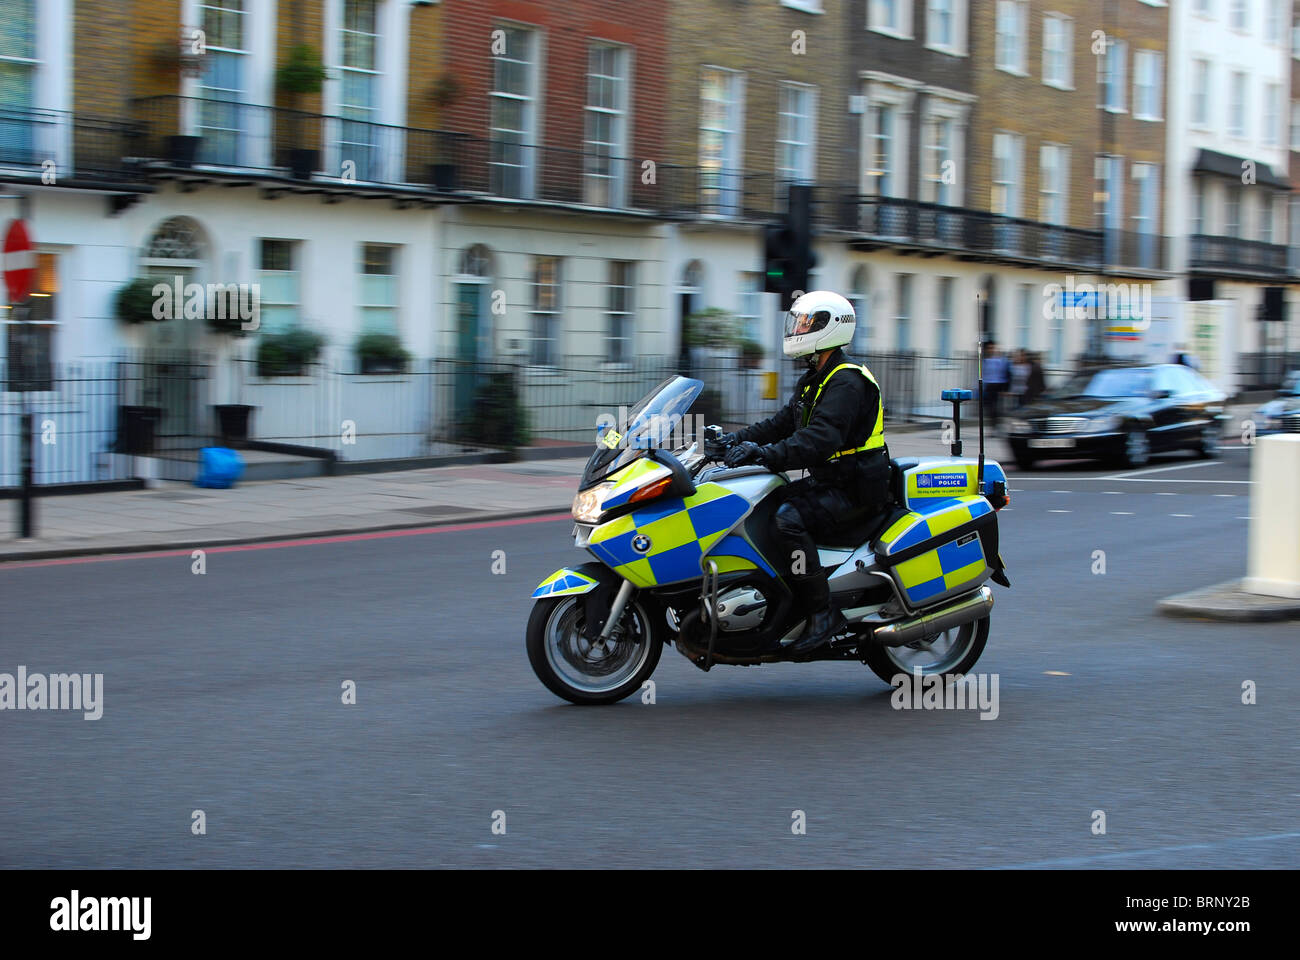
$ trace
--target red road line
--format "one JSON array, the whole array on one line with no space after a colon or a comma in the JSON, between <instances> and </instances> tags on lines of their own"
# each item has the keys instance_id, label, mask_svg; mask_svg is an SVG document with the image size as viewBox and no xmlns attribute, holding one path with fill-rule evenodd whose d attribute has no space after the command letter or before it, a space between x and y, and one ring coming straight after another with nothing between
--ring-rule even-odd
<instances>
[{"instance_id":1,"label":"red road line","mask_svg":"<svg viewBox=\"0 0 1300 960\"><path fill-rule=\"evenodd\" d=\"M26 561L0 562L0 570L138 559L190 556L194 549L202 549L207 553L223 553L320 545L409 536L468 531L549 522L571 518L571 514L566 512L505 520L474 522L392 530L221 546L203 547L198 540L195 547L162 551L108 554Z\"/></svg>"}]
</instances>

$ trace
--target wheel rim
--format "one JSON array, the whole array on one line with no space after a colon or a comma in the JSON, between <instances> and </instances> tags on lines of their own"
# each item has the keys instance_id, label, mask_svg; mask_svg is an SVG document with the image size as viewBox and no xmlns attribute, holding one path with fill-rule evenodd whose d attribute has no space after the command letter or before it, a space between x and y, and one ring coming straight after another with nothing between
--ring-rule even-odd
<instances>
[{"instance_id":1,"label":"wheel rim","mask_svg":"<svg viewBox=\"0 0 1300 960\"><path fill-rule=\"evenodd\" d=\"M1214 427L1208 425L1203 428L1201 443L1202 451L1208 454L1212 454L1218 450L1218 438L1217 433Z\"/></svg>"},{"instance_id":2,"label":"wheel rim","mask_svg":"<svg viewBox=\"0 0 1300 960\"><path fill-rule=\"evenodd\" d=\"M1146 463L1149 457L1149 446L1146 434L1140 431L1127 434L1126 443L1126 451L1129 461L1137 466Z\"/></svg>"},{"instance_id":3,"label":"wheel rim","mask_svg":"<svg viewBox=\"0 0 1300 960\"><path fill-rule=\"evenodd\" d=\"M901 646L884 648L887 657L901 672L911 674L919 668L921 675L925 676L949 672L964 659L974 642L976 624L972 623L951 629L928 641L917 641Z\"/></svg>"},{"instance_id":4,"label":"wheel rim","mask_svg":"<svg viewBox=\"0 0 1300 960\"><path fill-rule=\"evenodd\" d=\"M550 668L563 683L582 693L601 694L613 691L635 676L645 663L650 653L650 632L644 611L637 604L630 604L608 640L603 643L592 643L583 634L585 619L578 598L568 597L551 612L545 627L545 653Z\"/></svg>"}]
</instances>

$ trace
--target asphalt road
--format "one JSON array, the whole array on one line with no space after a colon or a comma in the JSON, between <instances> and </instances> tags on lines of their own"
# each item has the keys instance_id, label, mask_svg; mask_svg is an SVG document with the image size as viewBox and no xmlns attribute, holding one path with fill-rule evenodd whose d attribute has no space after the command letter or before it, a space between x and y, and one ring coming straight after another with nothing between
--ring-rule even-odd
<instances>
[{"instance_id":1,"label":"asphalt road","mask_svg":"<svg viewBox=\"0 0 1300 960\"><path fill-rule=\"evenodd\" d=\"M92 559L0 568L0 672L103 672L103 719L46 711L0 711L0 867L412 867L471 866L1294 867L1300 859L1300 718L1296 624L1232 625L1163 619L1153 612L1158 598L1244 573L1249 492L1243 450L1229 448L1214 464L1168 457L1142 472L1054 467L1014 477L1001 540L1014 587L998 591L991 638L978 670L999 676L1000 713L892 710L889 689L860 664L786 664L701 672L668 648L655 675L658 701L584 710L558 701L533 677L521 641L533 585L560 565L582 559L556 520L282 547L234 548L207 554L205 575L193 575L189 555ZM356 681L357 704L341 704L343 681ZM1245 680L1257 683L1257 705L1240 702ZM494 550L505 550L507 573L490 573ZM206 835L191 833L192 811L205 811ZM805 811L807 834L791 833L794 810ZM1106 835L1092 834L1094 810L1106 812ZM505 812L506 833L492 833L494 811Z\"/></svg>"}]
</instances>

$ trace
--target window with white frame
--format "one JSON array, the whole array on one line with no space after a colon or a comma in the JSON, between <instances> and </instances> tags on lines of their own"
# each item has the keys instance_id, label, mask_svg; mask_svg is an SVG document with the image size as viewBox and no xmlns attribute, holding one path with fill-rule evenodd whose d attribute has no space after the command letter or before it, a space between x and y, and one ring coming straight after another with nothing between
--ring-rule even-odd
<instances>
[{"instance_id":1,"label":"window with white frame","mask_svg":"<svg viewBox=\"0 0 1300 960\"><path fill-rule=\"evenodd\" d=\"M912 22L912 0L868 0L868 29L901 37L910 37Z\"/></svg>"},{"instance_id":2,"label":"window with white frame","mask_svg":"<svg viewBox=\"0 0 1300 960\"><path fill-rule=\"evenodd\" d=\"M1064 89L1071 89L1073 84L1072 62L1073 48L1073 20L1060 14L1050 13L1044 16L1043 29L1043 46L1042 79L1044 84Z\"/></svg>"},{"instance_id":3,"label":"window with white frame","mask_svg":"<svg viewBox=\"0 0 1300 960\"><path fill-rule=\"evenodd\" d=\"M1232 30L1240 32L1246 32L1248 28L1248 0L1229 0L1229 20Z\"/></svg>"},{"instance_id":4,"label":"window with white frame","mask_svg":"<svg viewBox=\"0 0 1300 960\"><path fill-rule=\"evenodd\" d=\"M953 355L952 333L954 317L955 295L955 279L951 277L938 277L937 281L936 300L936 346L938 358L952 359Z\"/></svg>"},{"instance_id":5,"label":"window with white frame","mask_svg":"<svg viewBox=\"0 0 1300 960\"><path fill-rule=\"evenodd\" d=\"M1193 59L1191 74L1191 122L1193 126L1202 129L1206 129L1210 126L1211 106L1210 98L1211 94L1211 65L1209 60L1202 58Z\"/></svg>"},{"instance_id":6,"label":"window with white frame","mask_svg":"<svg viewBox=\"0 0 1300 960\"><path fill-rule=\"evenodd\" d=\"M743 271L738 274L737 317L740 322L742 336L747 340L762 344L762 303L763 279L760 273L749 271Z\"/></svg>"},{"instance_id":7,"label":"window with white frame","mask_svg":"<svg viewBox=\"0 0 1300 960\"><path fill-rule=\"evenodd\" d=\"M257 280L259 287L259 329L265 332L280 333L298 325L300 321L300 291L299 256L300 242L295 240L262 238L259 242Z\"/></svg>"},{"instance_id":8,"label":"window with white frame","mask_svg":"<svg viewBox=\"0 0 1300 960\"><path fill-rule=\"evenodd\" d=\"M606 315L607 320L606 361L616 363L628 362L634 355L635 311L636 263L629 261L610 260L609 264Z\"/></svg>"},{"instance_id":9,"label":"window with white frame","mask_svg":"<svg viewBox=\"0 0 1300 960\"><path fill-rule=\"evenodd\" d=\"M208 0L199 4L199 15L205 39L202 73L198 83L199 104L197 134L202 137L199 159L209 163L231 165L241 162L240 135L248 120L241 112L240 104L246 99L246 66L249 61L246 39L249 18L242 0Z\"/></svg>"},{"instance_id":10,"label":"window with white frame","mask_svg":"<svg viewBox=\"0 0 1300 960\"><path fill-rule=\"evenodd\" d=\"M869 84L867 92L868 107L863 128L861 193L885 197L906 197L908 193L908 133L914 93L886 82L877 82Z\"/></svg>"},{"instance_id":11,"label":"window with white frame","mask_svg":"<svg viewBox=\"0 0 1300 960\"><path fill-rule=\"evenodd\" d=\"M341 82L339 112L341 119L339 141L340 163L354 163L357 180L382 180L379 134L382 72L380 68L378 6L377 0L344 0L342 25L340 29L341 53L340 76Z\"/></svg>"},{"instance_id":12,"label":"window with white frame","mask_svg":"<svg viewBox=\"0 0 1300 960\"><path fill-rule=\"evenodd\" d=\"M1110 38L1106 42L1106 50L1098 63L1099 99L1098 106L1112 112L1122 112L1126 109L1125 90L1126 86L1127 48L1127 41Z\"/></svg>"},{"instance_id":13,"label":"window with white frame","mask_svg":"<svg viewBox=\"0 0 1300 960\"><path fill-rule=\"evenodd\" d=\"M1240 185L1228 184L1225 188L1223 224L1223 235L1232 238L1239 238L1241 234L1242 192Z\"/></svg>"},{"instance_id":14,"label":"window with white frame","mask_svg":"<svg viewBox=\"0 0 1300 960\"><path fill-rule=\"evenodd\" d=\"M808 85L793 83L781 83L779 89L777 140L777 179L810 183L814 180L815 107L816 89Z\"/></svg>"},{"instance_id":15,"label":"window with white frame","mask_svg":"<svg viewBox=\"0 0 1300 960\"><path fill-rule=\"evenodd\" d=\"M490 94L491 110L490 127L491 141L491 191L501 197L532 198L534 188L537 87L537 31L513 25L501 25L503 43L501 50L493 55L493 88Z\"/></svg>"},{"instance_id":16,"label":"window with white frame","mask_svg":"<svg viewBox=\"0 0 1300 960\"><path fill-rule=\"evenodd\" d=\"M705 67L701 74L699 139L700 145L699 165L701 169L701 205L706 213L731 216L739 210L742 188L740 165L742 111L741 94L742 75L730 70L714 67Z\"/></svg>"},{"instance_id":17,"label":"window with white frame","mask_svg":"<svg viewBox=\"0 0 1300 960\"><path fill-rule=\"evenodd\" d=\"M1154 234L1158 232L1159 176L1158 167L1155 163L1135 162L1132 166L1131 175L1137 186L1136 190L1137 194L1131 219L1133 232L1139 234Z\"/></svg>"},{"instance_id":18,"label":"window with white frame","mask_svg":"<svg viewBox=\"0 0 1300 960\"><path fill-rule=\"evenodd\" d=\"M962 55L966 53L966 38L967 0L928 0L927 7L926 46L947 54Z\"/></svg>"},{"instance_id":19,"label":"window with white frame","mask_svg":"<svg viewBox=\"0 0 1300 960\"><path fill-rule=\"evenodd\" d=\"M1099 186L1096 195L1098 207L1098 219L1106 230L1121 230L1123 225L1124 195L1124 184L1123 180L1124 158L1120 156L1103 154L1096 158L1095 176Z\"/></svg>"},{"instance_id":20,"label":"window with white frame","mask_svg":"<svg viewBox=\"0 0 1300 960\"><path fill-rule=\"evenodd\" d=\"M1040 189L1038 218L1040 222L1056 225L1066 225L1067 219L1069 168L1069 149L1066 145L1047 143L1040 147Z\"/></svg>"},{"instance_id":21,"label":"window with white frame","mask_svg":"<svg viewBox=\"0 0 1300 960\"><path fill-rule=\"evenodd\" d=\"M1205 218L1205 187L1203 179L1197 176L1193 182L1189 216L1189 234L1194 235L1199 235L1207 233Z\"/></svg>"},{"instance_id":22,"label":"window with white frame","mask_svg":"<svg viewBox=\"0 0 1300 960\"><path fill-rule=\"evenodd\" d=\"M956 166L955 149L958 125L956 118L940 114L928 114L922 133L923 141L922 201L949 205L955 205L955 176Z\"/></svg>"},{"instance_id":23,"label":"window with white frame","mask_svg":"<svg viewBox=\"0 0 1300 960\"><path fill-rule=\"evenodd\" d=\"M1192 7L1194 13L1198 15L1209 17L1212 13L1213 0L1193 0Z\"/></svg>"},{"instance_id":24,"label":"window with white frame","mask_svg":"<svg viewBox=\"0 0 1300 960\"><path fill-rule=\"evenodd\" d=\"M532 294L531 301L530 362L535 365L548 366L558 363L558 344L561 304L561 258L553 256L533 256L531 281Z\"/></svg>"},{"instance_id":25,"label":"window with white frame","mask_svg":"<svg viewBox=\"0 0 1300 960\"><path fill-rule=\"evenodd\" d=\"M627 50L623 47L605 44L591 44L588 53L587 93L584 148L586 202L597 206L620 207L625 204L625 183L624 168L627 151Z\"/></svg>"},{"instance_id":26,"label":"window with white frame","mask_svg":"<svg viewBox=\"0 0 1300 960\"><path fill-rule=\"evenodd\" d=\"M1291 103L1290 114L1290 130L1289 143L1291 151L1300 151L1300 101Z\"/></svg>"},{"instance_id":27,"label":"window with white frame","mask_svg":"<svg viewBox=\"0 0 1300 960\"><path fill-rule=\"evenodd\" d=\"M1152 121L1161 119L1162 112L1161 106L1163 56L1157 50L1136 50L1134 57L1134 90L1133 113L1134 119Z\"/></svg>"},{"instance_id":28,"label":"window with white frame","mask_svg":"<svg viewBox=\"0 0 1300 960\"><path fill-rule=\"evenodd\" d=\"M1229 101L1228 131L1230 135L1241 138L1246 136L1247 124L1247 77L1245 72L1233 72L1230 83Z\"/></svg>"},{"instance_id":29,"label":"window with white frame","mask_svg":"<svg viewBox=\"0 0 1300 960\"><path fill-rule=\"evenodd\" d=\"M1016 346L1021 349L1030 350L1032 346L1031 334L1034 311L1034 294L1035 288L1029 284L1020 284L1017 291L1018 304L1017 305Z\"/></svg>"},{"instance_id":30,"label":"window with white frame","mask_svg":"<svg viewBox=\"0 0 1300 960\"><path fill-rule=\"evenodd\" d=\"M1300 19L1296 19L1291 28L1291 54L1293 59L1300 59Z\"/></svg>"},{"instance_id":31,"label":"window with white frame","mask_svg":"<svg viewBox=\"0 0 1300 960\"><path fill-rule=\"evenodd\" d=\"M860 264L854 268L849 285L849 298L855 310L855 327L851 351L861 356L869 349L871 329L871 305L870 282L868 267L864 264Z\"/></svg>"},{"instance_id":32,"label":"window with white frame","mask_svg":"<svg viewBox=\"0 0 1300 960\"><path fill-rule=\"evenodd\" d=\"M398 248L390 245L376 244L362 244L359 284L360 295L359 308L362 331L398 335L397 315L398 311Z\"/></svg>"},{"instance_id":33,"label":"window with white frame","mask_svg":"<svg viewBox=\"0 0 1300 960\"><path fill-rule=\"evenodd\" d=\"M895 196L901 187L902 177L897 175L896 151L899 146L897 138L897 125L898 109L892 104L878 104L871 111L872 125L869 170L874 179L874 193L879 196Z\"/></svg>"},{"instance_id":34,"label":"window with white frame","mask_svg":"<svg viewBox=\"0 0 1300 960\"><path fill-rule=\"evenodd\" d=\"M995 28L995 65L998 69L1023 75L1027 68L1028 25L1028 3L1024 0L997 0Z\"/></svg>"},{"instance_id":35,"label":"window with white frame","mask_svg":"<svg viewBox=\"0 0 1300 960\"><path fill-rule=\"evenodd\" d=\"M37 106L37 13L35 0L6 0L0 21L0 104L8 114L12 109L9 121L0 126L0 164L7 163L26 165L38 163L42 158L38 156L35 123L25 118L25 112Z\"/></svg>"},{"instance_id":36,"label":"window with white frame","mask_svg":"<svg viewBox=\"0 0 1300 960\"><path fill-rule=\"evenodd\" d=\"M1281 117L1282 89L1280 84L1265 83L1263 94L1263 111L1262 118L1264 143L1268 145L1279 145L1281 141Z\"/></svg>"},{"instance_id":37,"label":"window with white frame","mask_svg":"<svg viewBox=\"0 0 1300 960\"><path fill-rule=\"evenodd\" d=\"M1012 217L1021 217L1021 195L1023 138L1019 135L1007 132L996 132L993 138L993 168L990 211L995 214Z\"/></svg>"},{"instance_id":38,"label":"window with white frame","mask_svg":"<svg viewBox=\"0 0 1300 960\"><path fill-rule=\"evenodd\" d=\"M0 321L4 326L4 347L8 357L16 357L20 353L40 367L44 358L54 359L55 340L60 324L60 274L59 253L38 251L35 255L35 275L29 300L25 323L16 317L8 302L7 291L0 285Z\"/></svg>"},{"instance_id":39,"label":"window with white frame","mask_svg":"<svg viewBox=\"0 0 1300 960\"><path fill-rule=\"evenodd\" d=\"M900 272L897 276L897 293L895 300L896 348L900 351L907 351L911 349L912 289L913 283L913 275Z\"/></svg>"},{"instance_id":40,"label":"window with white frame","mask_svg":"<svg viewBox=\"0 0 1300 960\"><path fill-rule=\"evenodd\" d=\"M1061 309L1051 310L1050 341L1048 356L1049 362L1054 365L1060 365L1064 359L1064 344L1065 334L1064 330L1065 318L1065 311Z\"/></svg>"},{"instance_id":41,"label":"window with white frame","mask_svg":"<svg viewBox=\"0 0 1300 960\"><path fill-rule=\"evenodd\" d=\"M1269 244L1273 243L1274 211L1273 195L1256 191L1255 195L1258 197L1258 215L1259 219L1257 233L1258 241Z\"/></svg>"},{"instance_id":42,"label":"window with white frame","mask_svg":"<svg viewBox=\"0 0 1300 960\"><path fill-rule=\"evenodd\" d=\"M1280 45L1284 40L1284 19L1285 13L1289 12L1290 0L1265 0L1266 7L1265 28L1265 41L1271 44Z\"/></svg>"}]
</instances>

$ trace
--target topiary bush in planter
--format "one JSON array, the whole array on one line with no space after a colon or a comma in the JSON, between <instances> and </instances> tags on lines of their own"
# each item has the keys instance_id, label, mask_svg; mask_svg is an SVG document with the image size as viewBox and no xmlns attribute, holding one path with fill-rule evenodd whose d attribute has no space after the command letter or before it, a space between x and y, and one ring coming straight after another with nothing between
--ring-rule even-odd
<instances>
[{"instance_id":1,"label":"topiary bush in planter","mask_svg":"<svg viewBox=\"0 0 1300 960\"><path fill-rule=\"evenodd\" d=\"M531 440L528 412L522 402L513 371L495 371L486 375L476 391L471 422L463 424L464 439L480 444L508 449L527 446Z\"/></svg>"},{"instance_id":2,"label":"topiary bush in planter","mask_svg":"<svg viewBox=\"0 0 1300 960\"><path fill-rule=\"evenodd\" d=\"M158 281L146 278L136 278L119 288L115 300L115 312L118 319L125 323L134 324L149 322L156 322L160 319L154 315L154 306L156 299L152 290Z\"/></svg>"},{"instance_id":3,"label":"topiary bush in planter","mask_svg":"<svg viewBox=\"0 0 1300 960\"><path fill-rule=\"evenodd\" d=\"M391 334L372 332L363 334L358 339L354 348L360 364L360 373L368 374L400 373L406 371L410 358L409 352L405 350L399 337Z\"/></svg>"},{"instance_id":4,"label":"topiary bush in planter","mask_svg":"<svg viewBox=\"0 0 1300 960\"><path fill-rule=\"evenodd\" d=\"M256 356L257 374L262 377L303 375L307 372L306 368L318 359L326 342L324 335L298 326L283 332L264 334L258 342Z\"/></svg>"}]
</instances>

